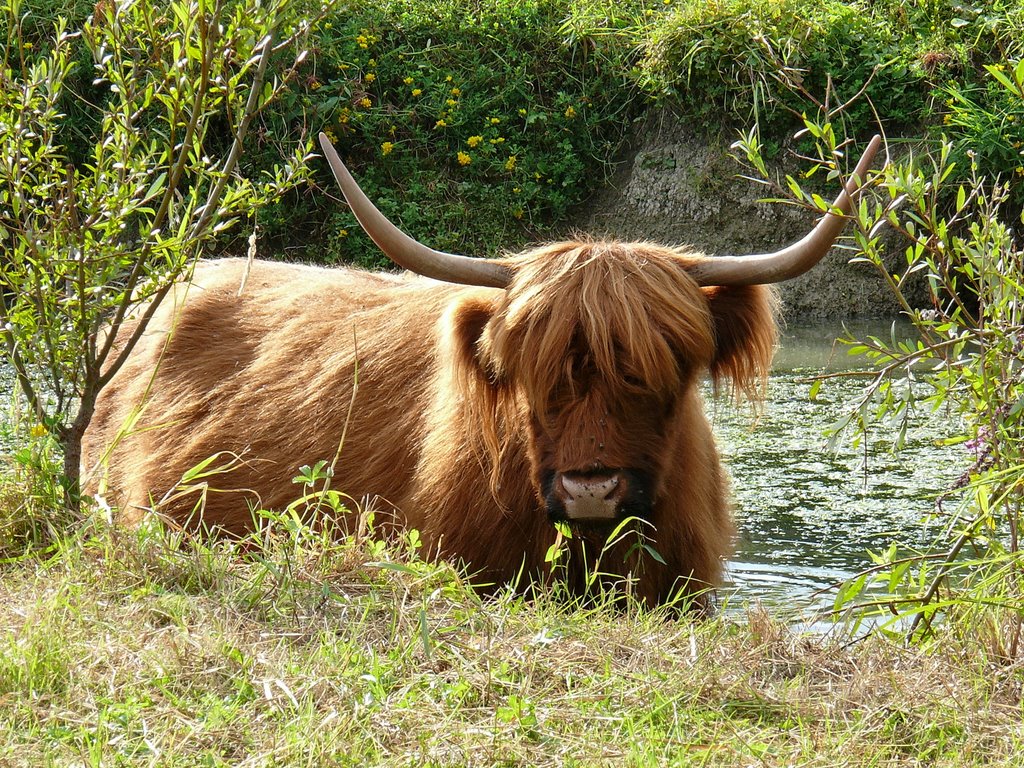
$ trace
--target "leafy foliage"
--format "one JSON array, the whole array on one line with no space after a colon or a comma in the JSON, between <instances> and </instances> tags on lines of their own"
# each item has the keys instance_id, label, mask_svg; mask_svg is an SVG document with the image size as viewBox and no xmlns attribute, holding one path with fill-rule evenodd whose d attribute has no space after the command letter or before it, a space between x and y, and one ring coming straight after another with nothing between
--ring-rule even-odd
<instances>
[{"instance_id":1,"label":"leafy foliage","mask_svg":"<svg viewBox=\"0 0 1024 768\"><path fill-rule=\"evenodd\" d=\"M873 265L899 301L917 333L914 339L885 338L847 339L851 353L865 355L875 370L874 379L836 428L836 439L847 433L860 440L870 428L880 426L898 449L910 414L916 408L944 409L949 415L950 442L964 445L970 466L946 498L939 499L935 512L942 520L942 538L926 551L906 551L894 546L872 554L875 565L843 586L836 597L836 610L854 609L860 619L873 613L886 617L885 623L913 636L930 631L939 616L962 618L955 626L974 628L1000 657L1019 657L1024 599L1020 589L1020 571L1024 563L1020 545L1021 491L1024 486L1024 338L1020 301L1024 291L1024 253L1015 241L1007 212L1008 186L981 174L977 162L970 167L968 184L956 182L953 144L945 141L936 151L893 161L872 179L878 194L874 201L863 200L857 212L857 260ZM881 233L890 227L905 239L905 268L892 274L882 259L887 246ZM829 123L808 121L807 128L816 139L822 156L834 167L839 143ZM930 289L932 307L911 307L903 293L909 279L923 274ZM1011 96L1020 97L1022 67L996 81ZM755 168L760 167L760 148L751 135L737 144ZM792 194L803 201L808 195L791 179Z\"/></svg>"},{"instance_id":2,"label":"leafy foliage","mask_svg":"<svg viewBox=\"0 0 1024 768\"><path fill-rule=\"evenodd\" d=\"M954 149L953 179L969 184L970 151L982 175L1016 177L1009 191L1010 202L1018 213L1024 200L1021 193L1022 101L997 78L1012 79L1012 69L1024 53L1024 9L1016 2L957 4L941 0L908 3L883 0L867 3L794 0L729 0L713 3L686 2L650 28L640 69L645 90L660 94L684 113L713 124L756 125L767 152L772 153L788 134L803 127L803 116L826 114L840 135L853 136L882 128L890 135L951 141Z\"/></svg>"},{"instance_id":3,"label":"leafy foliage","mask_svg":"<svg viewBox=\"0 0 1024 768\"><path fill-rule=\"evenodd\" d=\"M143 330L156 305L217 235L295 182L303 170L304 150L260 179L243 178L236 173L245 136L255 115L281 92L282 79L267 72L273 45L291 48L308 27L292 18L287 1L249 9L211 0L179 0L170 4L101 2L79 35L92 61L93 84L99 92L89 108L92 130L84 156L68 147L67 117L63 109L75 64L72 45L78 36L58 17L47 49L31 57L19 0L7 0L2 9L7 22L0 108L0 228L4 251L0 264L0 334L37 427L56 434L63 450L69 503L76 504L81 439L100 390L117 371Z\"/></svg>"},{"instance_id":4,"label":"leafy foliage","mask_svg":"<svg viewBox=\"0 0 1024 768\"><path fill-rule=\"evenodd\" d=\"M423 3L406 0L392 3L359 2L337 13L325 23L301 90L291 93L275 112L271 134L284 135L300 127L328 133L373 199L412 235L442 249L488 255L502 244L522 242L530 230L562 217L599 183L641 107L629 76L633 42L613 3L601 3L599 19L593 8L574 11L562 2ZM293 236L296 218L324 216L324 224L315 239L319 249L325 245L328 256L376 266L384 263L344 207L330 194L327 200L288 201L264 219L269 229ZM310 205L326 208L317 214Z\"/></svg>"},{"instance_id":5,"label":"leafy foliage","mask_svg":"<svg viewBox=\"0 0 1024 768\"><path fill-rule=\"evenodd\" d=\"M987 64L984 69L990 76L984 83L974 86L951 84L947 88L948 97L945 102L948 110L943 119L947 130L956 132L958 139L954 147L952 162L963 168L976 168L978 174L992 178L1000 176L1005 183L1006 203L1010 211L1019 214L1024 206L1024 57L1016 62Z\"/></svg>"},{"instance_id":6,"label":"leafy foliage","mask_svg":"<svg viewBox=\"0 0 1024 768\"><path fill-rule=\"evenodd\" d=\"M678 111L709 131L757 122L769 153L800 123L800 117L826 107L851 136L879 120L890 132L945 131L961 159L969 148L992 161L980 165L984 173L1013 174L1020 158L978 118L999 112L986 68L1007 65L1024 53L1024 12L1016 1L962 4L942 0L849 2L808 0L625 0L532 0L523 3L489 0L475 3L353 0L331 12L292 85L261 115L247 141L243 165L251 174L267 171L311 136L326 128L371 198L413 235L438 248L483 255L518 246L555 226L564 230L577 206L600 186L637 121L654 105ZM318 180L261 211L257 221L267 254L379 266L382 260L338 199L326 169L319 169ZM69 152L87 152L94 129L80 99L64 99ZM47 47L40 20L54 15L55 0L23 0L31 13L23 41L38 49ZM67 8L79 24L92 13L92 4L75 3ZM95 101L89 79L72 74L76 91ZM244 237L221 239L221 247L244 251ZM213 126L229 143L228 123ZM89 60L79 45L71 57ZM320 11L304 0L311 18Z\"/></svg>"}]
</instances>

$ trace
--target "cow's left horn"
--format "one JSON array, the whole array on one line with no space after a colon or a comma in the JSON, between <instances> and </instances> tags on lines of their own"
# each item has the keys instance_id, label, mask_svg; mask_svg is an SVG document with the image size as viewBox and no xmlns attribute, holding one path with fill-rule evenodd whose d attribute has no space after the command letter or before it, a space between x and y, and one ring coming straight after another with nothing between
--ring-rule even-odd
<instances>
[{"instance_id":1,"label":"cow's left horn","mask_svg":"<svg viewBox=\"0 0 1024 768\"><path fill-rule=\"evenodd\" d=\"M447 282L504 288L509 284L512 275L506 266L496 262L433 250L410 237L389 221L373 204L362 191L343 163L325 134L321 133L318 140L348 203L361 226L384 253L399 266L427 277Z\"/></svg>"},{"instance_id":2,"label":"cow's left horn","mask_svg":"<svg viewBox=\"0 0 1024 768\"><path fill-rule=\"evenodd\" d=\"M831 247L844 226L858 192L881 144L881 137L874 135L843 190L833 204L833 208L841 210L841 215L829 211L809 233L797 242L775 253L740 256L713 256L688 267L688 273L701 285L749 285L775 283L793 278L807 271L821 260Z\"/></svg>"}]
</instances>

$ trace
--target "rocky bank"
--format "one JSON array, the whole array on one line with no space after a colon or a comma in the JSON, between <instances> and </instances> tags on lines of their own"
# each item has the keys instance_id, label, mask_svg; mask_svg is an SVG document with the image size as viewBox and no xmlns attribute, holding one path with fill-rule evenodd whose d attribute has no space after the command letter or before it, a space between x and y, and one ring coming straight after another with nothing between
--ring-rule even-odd
<instances>
[{"instance_id":1,"label":"rocky bank","mask_svg":"<svg viewBox=\"0 0 1024 768\"><path fill-rule=\"evenodd\" d=\"M577 221L580 229L600 236L651 240L667 244L688 244L708 254L736 254L772 251L802 237L813 225L815 216L800 207L760 202L768 188L741 177L742 168L729 154L734 136L716 127L714 133L667 113L657 113L644 123L610 183L584 207ZM895 316L899 308L872 265L849 263L853 250L835 246L820 265L806 274L779 286L787 317L809 319L877 318ZM905 264L902 245L892 236L887 257L893 270ZM799 172L796 162L786 167L785 151L773 170ZM915 302L926 301L922 285L911 291Z\"/></svg>"}]
</instances>

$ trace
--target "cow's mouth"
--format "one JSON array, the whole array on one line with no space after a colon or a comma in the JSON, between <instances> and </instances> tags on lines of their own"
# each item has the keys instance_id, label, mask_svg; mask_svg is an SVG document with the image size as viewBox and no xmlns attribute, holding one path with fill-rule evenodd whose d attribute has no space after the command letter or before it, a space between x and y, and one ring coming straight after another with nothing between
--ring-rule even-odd
<instances>
[{"instance_id":1,"label":"cow's mouth","mask_svg":"<svg viewBox=\"0 0 1024 768\"><path fill-rule=\"evenodd\" d=\"M608 526L629 517L649 519L652 506L651 482L645 473L638 470L616 469L603 469L599 471L577 472L546 472L543 481L543 489L548 516L554 522L565 522L586 526Z\"/></svg>"}]
</instances>

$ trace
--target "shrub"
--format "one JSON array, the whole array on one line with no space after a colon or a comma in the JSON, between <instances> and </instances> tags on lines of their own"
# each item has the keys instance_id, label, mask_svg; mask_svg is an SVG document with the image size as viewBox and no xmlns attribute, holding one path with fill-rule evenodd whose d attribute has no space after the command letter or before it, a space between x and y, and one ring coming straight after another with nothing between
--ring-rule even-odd
<instances>
[{"instance_id":1,"label":"shrub","mask_svg":"<svg viewBox=\"0 0 1024 768\"><path fill-rule=\"evenodd\" d=\"M635 123L653 104L679 111L710 133L756 121L769 148L826 105L851 136L878 120L891 132L919 136L931 130L946 132L961 159L973 142L983 172L1009 174L1020 164L1006 146L993 144L973 105L990 114L999 112L989 98L1002 99L984 68L1020 58L1024 37L1024 9L1004 0L972 6L937 0L926 2L810 0L661 0L530 0L522 3L488 0L476 3L354 0L335 10L319 31L299 77L260 117L247 143L243 169L259 175L326 127L371 197L413 235L439 248L485 256L567 226L576 207L601 185ZM384 263L337 197L326 169L318 166L318 182L258 213L262 254L379 266ZM88 154L96 116L83 106L94 100L88 50L72 42L72 58L82 62L71 77L76 98L63 99L68 151L80 159ZM47 20L67 5L53 0L23 0L29 13L23 41L38 49L46 46ZM75 28L93 14L93 3L67 4ZM219 250L243 251L245 237L220 239ZM212 126L213 136L227 128L224 122ZM869 99L850 99L864 89ZM306 0L308 16L319 12ZM287 72L287 61L272 68Z\"/></svg>"},{"instance_id":2,"label":"shrub","mask_svg":"<svg viewBox=\"0 0 1024 768\"><path fill-rule=\"evenodd\" d=\"M629 77L633 46L626 17L635 2L618 9L612 2L580 11L565 3L540 0L518 3L495 0L469 5L457 2L427 3L405 0L389 3L357 2L338 12L324 24L302 88L289 94L272 116L272 134L326 130L372 199L411 234L436 248L489 255L502 245L516 245L547 223L560 219L598 185L641 106ZM341 259L375 266L385 263L345 207L329 194L320 198L291 199L266 215L264 224L284 249L313 242L327 260ZM312 235L288 242L310 220ZM333 188L326 173L321 177L328 190Z\"/></svg>"},{"instance_id":3,"label":"shrub","mask_svg":"<svg viewBox=\"0 0 1024 768\"><path fill-rule=\"evenodd\" d=\"M945 126L956 138L951 163L962 169L975 168L978 174L994 179L998 177L1005 183L1006 218L1016 218L1024 207L1024 95L1020 86L1024 79L1024 58L1016 62L989 64L984 67L990 76L980 85L951 84L946 87L948 110L944 117Z\"/></svg>"},{"instance_id":4,"label":"shrub","mask_svg":"<svg viewBox=\"0 0 1024 768\"><path fill-rule=\"evenodd\" d=\"M74 32L58 17L48 44L33 52L20 0L8 0L0 7L5 23L0 134L0 336L29 410L31 430L55 434L63 453L66 502L72 508L78 504L81 441L99 393L121 365L144 330L154 308L217 235L288 186L302 173L302 153L258 180L238 176L238 161L248 128L259 110L277 95L279 79L266 79L272 44L293 50L307 28L292 18L287 0L256 9L226 6L213 0L100 3L80 34L82 47L90 54L93 95L81 105L87 116L70 130L62 105L82 94L69 93L70 75L81 62Z\"/></svg>"},{"instance_id":5,"label":"shrub","mask_svg":"<svg viewBox=\"0 0 1024 768\"><path fill-rule=\"evenodd\" d=\"M1024 54L1024 9L1017 3L992 2L975 7L941 1L912 3L884 0L868 3L796 0L726 0L713 4L684 0L676 12L651 26L640 71L645 88L675 103L683 113L711 124L757 125L768 149L802 125L803 116L827 113L838 134L853 136L882 128L891 136L953 142L953 180L969 184L968 150L982 174L1010 179L1020 168L1022 101L995 79ZM1023 183L1010 189L1011 204L1021 208Z\"/></svg>"},{"instance_id":6,"label":"shrub","mask_svg":"<svg viewBox=\"0 0 1024 768\"><path fill-rule=\"evenodd\" d=\"M916 333L913 339L888 338L846 339L851 353L865 356L875 371L870 385L835 428L836 440L847 434L859 441L875 425L899 447L911 413L918 408L943 409L949 416L949 442L964 444L966 471L947 497L937 501L936 512L942 519L942 537L927 551L906 551L896 546L871 554L876 564L841 587L834 605L859 619L873 615L886 625L915 638L931 631L940 617L957 619L953 627L981 636L1000 657L1017 658L1024 624L1024 596L1021 592L1021 493L1024 488L1024 340L1020 315L1024 288L1024 253L1014 240L1011 224L1020 214L1006 215L1007 185L981 174L976 162L969 170L968 184L955 181L952 143L946 141L933 151L898 159L873 177L878 199L862 202L857 213L857 261L870 263L901 304ZM890 226L905 239L905 269L891 274L882 258L887 247L881 232ZM838 142L828 123L808 121L807 126L828 166L834 168ZM930 288L931 307L912 307L904 296L904 286L913 275L924 275ZM997 81L1010 95L1024 95L1024 64ZM757 138L752 134L737 144L755 169L762 166ZM801 203L812 199L792 178L788 188Z\"/></svg>"}]
</instances>

